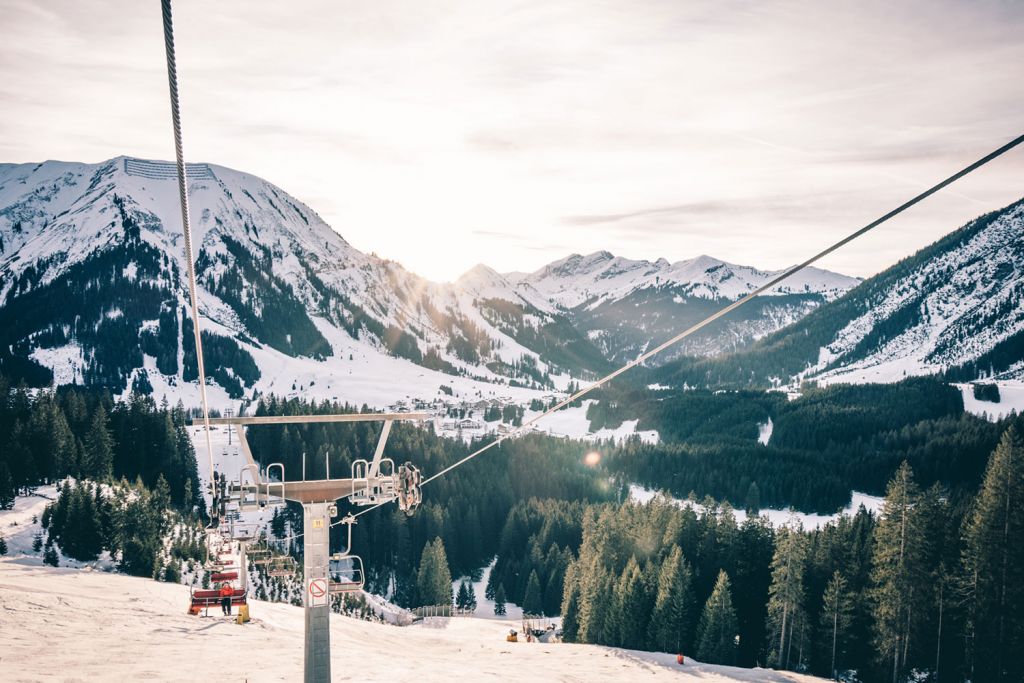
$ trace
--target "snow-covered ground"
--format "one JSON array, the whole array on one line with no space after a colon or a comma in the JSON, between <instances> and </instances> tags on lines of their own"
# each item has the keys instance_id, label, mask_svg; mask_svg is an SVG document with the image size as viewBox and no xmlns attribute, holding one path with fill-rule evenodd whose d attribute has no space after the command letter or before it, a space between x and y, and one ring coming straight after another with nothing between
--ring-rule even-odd
<instances>
[{"instance_id":1,"label":"snow-covered ground","mask_svg":"<svg viewBox=\"0 0 1024 683\"><path fill-rule=\"evenodd\" d=\"M798 512L794 510L785 510L766 508L759 510L759 516L766 516L772 525L777 527L787 523L792 519L796 519L806 528L814 528L836 519L843 514L854 515L862 504L871 512L880 513L885 498L854 491L851 495L851 502L841 510L831 515ZM706 509L699 502L678 499L633 483L629 488L630 492L630 499L639 504L644 504L657 497L662 497L681 506L688 505L699 511ZM738 523L745 521L747 517L746 511L734 509L733 513Z\"/></svg>"},{"instance_id":2,"label":"snow-covered ground","mask_svg":"<svg viewBox=\"0 0 1024 683\"><path fill-rule=\"evenodd\" d=\"M995 382L998 388L1001 400L997 403L975 399L973 392L973 384L955 384L962 392L965 411L979 416L984 415L992 422L1014 413L1019 414L1024 413L1024 381L1003 381Z\"/></svg>"},{"instance_id":3,"label":"snow-covered ground","mask_svg":"<svg viewBox=\"0 0 1024 683\"><path fill-rule=\"evenodd\" d=\"M504 621L512 621L521 620L523 613L520 607L510 602L506 602L506 613L503 617L494 614L494 601L485 597L486 588L490 574L495 564L496 559L483 569L480 581L472 581L470 577L464 576L453 580L453 595L457 595L460 585L464 581L469 581L473 589L477 603L477 607L473 615L474 618ZM552 621L560 622L560 618Z\"/></svg>"},{"instance_id":4,"label":"snow-covered ground","mask_svg":"<svg viewBox=\"0 0 1024 683\"><path fill-rule=\"evenodd\" d=\"M241 626L220 616L196 617L187 615L188 591L187 587L103 572L26 565L0 558L0 603L3 607L0 623L0 679L11 681L179 681L209 679L252 682L300 680L302 673L304 610L284 604L252 602L252 623ZM687 657L685 666L676 665L675 656L588 645L507 643L504 636L517 622L469 618L433 619L424 624L403 628L331 615L332 668L333 680L438 682L491 680L498 681L600 681L671 680L698 683L814 681L823 680L786 672L698 664Z\"/></svg>"},{"instance_id":5,"label":"snow-covered ground","mask_svg":"<svg viewBox=\"0 0 1024 683\"><path fill-rule=\"evenodd\" d=\"M8 555L12 557L24 554L38 555L41 560L42 554L32 552L33 537L42 530L39 521L46 506L56 498L56 485L50 485L36 488L33 495L16 497L13 508L9 510L0 510L0 535L6 540L8 547Z\"/></svg>"},{"instance_id":6,"label":"snow-covered ground","mask_svg":"<svg viewBox=\"0 0 1024 683\"><path fill-rule=\"evenodd\" d=\"M774 426L770 415L765 423L758 423L758 427L759 433L758 438L758 442L763 445L768 445L772 434Z\"/></svg>"},{"instance_id":7,"label":"snow-covered ground","mask_svg":"<svg viewBox=\"0 0 1024 683\"><path fill-rule=\"evenodd\" d=\"M619 444L636 435L643 443L654 444L659 443L659 433L655 430L636 430L639 420L626 420L616 429L604 428L595 432L590 432L590 423L586 416L587 410L595 401L587 399L580 406L567 408L552 414L537 423L537 429L551 435L591 441L612 440ZM526 411L524 421L531 419L540 413L533 411Z\"/></svg>"}]
</instances>

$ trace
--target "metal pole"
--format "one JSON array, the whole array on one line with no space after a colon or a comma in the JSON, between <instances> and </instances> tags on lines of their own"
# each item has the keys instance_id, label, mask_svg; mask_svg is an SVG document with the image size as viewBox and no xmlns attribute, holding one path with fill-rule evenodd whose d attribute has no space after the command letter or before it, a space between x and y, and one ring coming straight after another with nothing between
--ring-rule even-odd
<instances>
[{"instance_id":1,"label":"metal pole","mask_svg":"<svg viewBox=\"0 0 1024 683\"><path fill-rule=\"evenodd\" d=\"M304 602L305 606L305 640L304 683L330 683L330 679L329 582L328 574L330 513L331 502L304 503L304 578L306 585Z\"/></svg>"}]
</instances>

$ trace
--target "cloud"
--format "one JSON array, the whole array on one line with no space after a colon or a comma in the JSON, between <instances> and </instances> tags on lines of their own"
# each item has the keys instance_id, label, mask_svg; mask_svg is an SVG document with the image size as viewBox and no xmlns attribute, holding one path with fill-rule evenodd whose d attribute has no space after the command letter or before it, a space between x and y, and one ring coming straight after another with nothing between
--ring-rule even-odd
<instances>
[{"instance_id":1,"label":"cloud","mask_svg":"<svg viewBox=\"0 0 1024 683\"><path fill-rule=\"evenodd\" d=\"M429 3L308 0L301 13L289 5L262 4L258 12L241 0L175 3L175 16L188 158L219 163L265 177L307 202L354 245L386 255L435 278L452 277L482 260L499 270L528 270L572 252L612 251L678 260L700 253L767 268L782 267L808 245L863 224L1017 134L1024 105L1019 65L1024 63L1024 2L924 0L824 3L813 0L691 0L490 0ZM0 0L4 31L0 66L0 162L25 162L57 157L93 161L124 154L171 159L160 13L150 3ZM1018 199L1024 156L1018 152L899 219L884 242L845 250L836 268L869 275L979 213Z\"/></svg>"}]
</instances>

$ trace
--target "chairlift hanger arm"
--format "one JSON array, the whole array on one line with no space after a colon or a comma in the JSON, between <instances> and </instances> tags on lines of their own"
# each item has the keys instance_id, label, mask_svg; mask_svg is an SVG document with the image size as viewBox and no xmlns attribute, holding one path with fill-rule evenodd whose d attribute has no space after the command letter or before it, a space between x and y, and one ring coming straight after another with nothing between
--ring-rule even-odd
<instances>
[{"instance_id":1,"label":"chairlift hanger arm","mask_svg":"<svg viewBox=\"0 0 1024 683\"><path fill-rule=\"evenodd\" d=\"M380 470L380 465L384 450L393 422L392 420L385 420L374 454L373 460L368 469L368 478L375 478L379 476Z\"/></svg>"}]
</instances>

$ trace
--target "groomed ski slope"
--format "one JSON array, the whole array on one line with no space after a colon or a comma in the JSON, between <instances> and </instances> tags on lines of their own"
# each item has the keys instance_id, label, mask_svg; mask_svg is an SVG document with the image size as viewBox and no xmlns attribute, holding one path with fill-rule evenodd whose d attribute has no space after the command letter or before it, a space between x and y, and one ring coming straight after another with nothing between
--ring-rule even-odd
<instances>
[{"instance_id":1,"label":"groomed ski slope","mask_svg":"<svg viewBox=\"0 0 1024 683\"><path fill-rule=\"evenodd\" d=\"M184 586L96 571L39 566L37 558L0 558L0 680L11 682L34 681L289 681L302 680L303 609L286 605L258 602L251 603L252 623L241 627L221 616L191 617L185 614L189 590ZM674 655L647 653L588 645L507 643L504 635L516 623L482 619L456 618L402 628L331 615L333 681L413 681L420 683L463 681L614 681L655 680L712 683L743 681L821 681L797 674L697 664L676 665Z\"/></svg>"}]
</instances>

